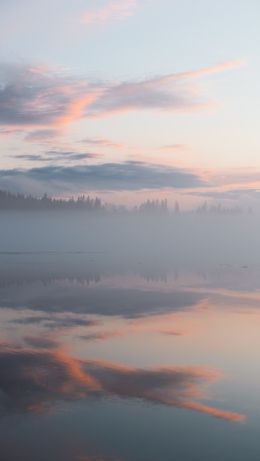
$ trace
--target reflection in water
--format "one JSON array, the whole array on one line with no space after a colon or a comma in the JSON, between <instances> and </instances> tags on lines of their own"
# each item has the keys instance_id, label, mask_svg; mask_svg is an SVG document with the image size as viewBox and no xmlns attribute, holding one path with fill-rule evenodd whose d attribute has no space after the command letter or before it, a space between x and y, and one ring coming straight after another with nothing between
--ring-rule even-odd
<instances>
[{"instance_id":1,"label":"reflection in water","mask_svg":"<svg viewBox=\"0 0 260 461\"><path fill-rule=\"evenodd\" d=\"M243 415L219 409L202 404L193 399L204 398L200 387L211 382L220 376L218 372L197 367L167 367L148 369L140 369L111 363L87 360L81 361L70 357L60 349L52 351L39 351L32 349L16 349L3 345L0 354L0 368L5 370L5 374L1 378L0 386L1 390L1 409L7 411L43 412L57 401L62 400L66 401L86 397L93 397L116 396L129 399L133 398L160 404L197 411L230 421L243 421Z\"/></svg>"},{"instance_id":2,"label":"reflection in water","mask_svg":"<svg viewBox=\"0 0 260 461\"><path fill-rule=\"evenodd\" d=\"M158 260L158 270L149 268L150 262L108 261L93 257L89 260L74 256L71 265L65 265L62 256L44 255L25 257L4 257L0 267L1 279L0 290L0 427L1 454L6 461L30 461L37 458L37 446L33 429L36 420L42 437L49 436L49 427L60 432L61 438L44 448L41 460L86 461L172 461L178 446L178 459L189 460L193 455L184 451L183 444L187 439L192 446L194 430L203 448L198 451L201 460L235 459L241 461L245 458L244 445L255 440L252 426L260 411L256 407L259 378L254 366L259 345L258 331L260 298L257 267L245 269L241 267L209 268L188 272L167 262L167 268ZM153 440L135 449L129 432L121 434L123 427L136 427L146 437ZM219 447L231 445L235 457L223 457ZM17 435L20 422L29 427L20 439L10 432L14 427ZM219 431L220 443L214 445L210 431ZM7 441L14 437L16 441L17 449ZM234 434L238 434L236 440L237 449L233 447ZM212 442L216 457L210 454ZM163 456L157 454L155 446L163 452ZM26 437L26 449L21 449ZM173 433L175 437L174 450L172 445ZM103 424L102 432L96 428ZM124 440L121 445L119 432Z\"/></svg>"}]
</instances>

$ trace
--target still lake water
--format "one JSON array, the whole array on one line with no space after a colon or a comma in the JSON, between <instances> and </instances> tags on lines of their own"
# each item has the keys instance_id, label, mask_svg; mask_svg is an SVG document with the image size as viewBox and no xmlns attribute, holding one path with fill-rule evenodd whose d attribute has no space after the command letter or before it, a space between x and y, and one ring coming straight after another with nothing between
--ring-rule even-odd
<instances>
[{"instance_id":1,"label":"still lake water","mask_svg":"<svg viewBox=\"0 0 260 461\"><path fill-rule=\"evenodd\" d=\"M165 264L156 259L147 261L136 258L124 261L109 261L101 254L21 254L1 254L0 317L1 348L0 353L0 460L7 461L147 461L197 460L260 461L260 372L259 361L260 339L260 266L217 264L201 268L181 268L170 262Z\"/></svg>"}]
</instances>

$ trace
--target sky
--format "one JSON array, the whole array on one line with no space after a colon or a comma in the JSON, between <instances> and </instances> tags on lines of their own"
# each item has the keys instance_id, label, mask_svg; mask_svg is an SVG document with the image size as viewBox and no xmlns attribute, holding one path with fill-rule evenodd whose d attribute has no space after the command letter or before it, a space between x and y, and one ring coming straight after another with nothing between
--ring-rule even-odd
<instances>
[{"instance_id":1,"label":"sky","mask_svg":"<svg viewBox=\"0 0 260 461\"><path fill-rule=\"evenodd\" d=\"M259 21L260 17L260 4L257 0L144 0L5 0L0 0L0 189L40 196L44 193L55 196L67 197L80 194L97 194L108 203L132 204L150 198L167 198L171 204L178 199L185 208L206 201L232 206L258 207L260 195L260 165L258 123L260 116L260 59L258 49L260 41Z\"/></svg>"}]
</instances>

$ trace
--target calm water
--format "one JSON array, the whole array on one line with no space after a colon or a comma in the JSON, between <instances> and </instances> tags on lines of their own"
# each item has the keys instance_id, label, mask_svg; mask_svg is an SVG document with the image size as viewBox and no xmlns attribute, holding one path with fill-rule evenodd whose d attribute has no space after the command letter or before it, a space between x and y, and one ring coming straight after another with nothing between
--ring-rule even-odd
<instances>
[{"instance_id":1,"label":"calm water","mask_svg":"<svg viewBox=\"0 0 260 461\"><path fill-rule=\"evenodd\" d=\"M260 339L260 270L258 266L220 264L193 268L176 266L173 261L161 263L158 258L145 260L134 258L124 261L112 260L101 254L2 254L0 266L1 283L0 290L1 349L0 354L0 459L4 461L151 461L194 460L260 461L260 372L259 361Z\"/></svg>"}]
</instances>

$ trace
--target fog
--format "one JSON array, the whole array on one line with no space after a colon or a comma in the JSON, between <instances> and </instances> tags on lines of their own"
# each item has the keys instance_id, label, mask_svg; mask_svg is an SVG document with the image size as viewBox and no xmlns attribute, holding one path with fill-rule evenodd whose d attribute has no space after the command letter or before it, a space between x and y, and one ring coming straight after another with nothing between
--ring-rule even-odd
<instances>
[{"instance_id":1,"label":"fog","mask_svg":"<svg viewBox=\"0 0 260 461\"><path fill-rule=\"evenodd\" d=\"M249 214L227 215L200 215L193 213L185 213L177 215L171 214L163 216L130 214L109 214L87 213L75 211L44 211L36 212L0 211L0 254L25 253L71 253L102 254L111 262L126 258L128 262L132 260L144 261L155 257L156 264L167 264L167 261L174 261L177 266L201 267L210 264L235 264L246 265L257 264L259 260L259 230L260 220L258 215Z\"/></svg>"}]
</instances>

